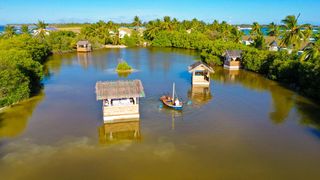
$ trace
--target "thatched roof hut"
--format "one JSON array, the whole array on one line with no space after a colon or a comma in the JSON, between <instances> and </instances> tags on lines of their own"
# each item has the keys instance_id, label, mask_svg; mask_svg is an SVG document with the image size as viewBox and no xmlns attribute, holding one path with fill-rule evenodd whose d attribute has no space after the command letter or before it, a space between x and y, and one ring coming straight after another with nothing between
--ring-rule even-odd
<instances>
[{"instance_id":1,"label":"thatched roof hut","mask_svg":"<svg viewBox=\"0 0 320 180\"><path fill-rule=\"evenodd\" d=\"M97 100L109 99L116 98L122 98L141 97L145 97L144 89L140 80L129 80L125 81L115 81L101 82L97 82L96 85L96 94Z\"/></svg>"},{"instance_id":2,"label":"thatched roof hut","mask_svg":"<svg viewBox=\"0 0 320 180\"><path fill-rule=\"evenodd\" d=\"M140 115L139 114L139 97L145 97L144 89L140 80L128 80L126 81L118 81L96 82L96 100L103 100L103 117L105 123L112 122L117 120L130 119L139 119Z\"/></svg>"},{"instance_id":3,"label":"thatched roof hut","mask_svg":"<svg viewBox=\"0 0 320 180\"><path fill-rule=\"evenodd\" d=\"M240 63L242 51L240 50L226 50L224 55L225 57L224 64L224 68L232 70L236 70L240 68L241 63Z\"/></svg>"},{"instance_id":4,"label":"thatched roof hut","mask_svg":"<svg viewBox=\"0 0 320 180\"><path fill-rule=\"evenodd\" d=\"M77 44L77 51L80 52L90 52L92 49L92 47L89 41L85 40L81 40L83 41L78 41Z\"/></svg>"}]
</instances>

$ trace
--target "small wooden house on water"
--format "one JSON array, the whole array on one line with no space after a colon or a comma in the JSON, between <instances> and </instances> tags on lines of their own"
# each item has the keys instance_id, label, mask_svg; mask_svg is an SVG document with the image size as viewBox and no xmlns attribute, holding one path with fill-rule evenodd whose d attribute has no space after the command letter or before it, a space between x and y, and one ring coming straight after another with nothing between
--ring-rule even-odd
<instances>
[{"instance_id":1,"label":"small wooden house on water","mask_svg":"<svg viewBox=\"0 0 320 180\"><path fill-rule=\"evenodd\" d=\"M103 118L105 123L112 122L117 120L128 119L139 119L140 116L139 111L139 97L145 97L144 89L140 80L129 80L125 81L118 81L96 82L96 96L97 100L103 100Z\"/></svg>"},{"instance_id":2,"label":"small wooden house on water","mask_svg":"<svg viewBox=\"0 0 320 180\"><path fill-rule=\"evenodd\" d=\"M192 85L203 85L208 86L210 83L210 73L214 73L214 71L211 67L204 63L200 61L197 61L197 62L193 64L188 67L189 73L192 73Z\"/></svg>"},{"instance_id":3,"label":"small wooden house on water","mask_svg":"<svg viewBox=\"0 0 320 180\"><path fill-rule=\"evenodd\" d=\"M90 41L78 41L77 44L77 52L88 52L92 51L92 48L90 43L88 42Z\"/></svg>"},{"instance_id":4,"label":"small wooden house on water","mask_svg":"<svg viewBox=\"0 0 320 180\"><path fill-rule=\"evenodd\" d=\"M228 50L225 52L224 67L225 68L231 70L236 70L240 69L241 63L241 55L242 51L240 50Z\"/></svg>"}]
</instances>

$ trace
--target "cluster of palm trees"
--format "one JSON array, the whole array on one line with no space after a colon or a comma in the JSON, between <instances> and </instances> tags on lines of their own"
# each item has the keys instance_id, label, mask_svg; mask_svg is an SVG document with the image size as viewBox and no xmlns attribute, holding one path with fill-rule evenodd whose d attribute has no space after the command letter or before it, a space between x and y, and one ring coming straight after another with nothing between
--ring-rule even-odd
<instances>
[{"instance_id":1,"label":"cluster of palm trees","mask_svg":"<svg viewBox=\"0 0 320 180\"><path fill-rule=\"evenodd\" d=\"M97 41L101 44L106 44L110 43L114 44L118 44L120 43L119 34L119 30L118 32L119 25L116 24L111 21L108 21L107 23L101 20L102 21L100 21L96 23L87 25L82 28L80 34L80 38L85 39L87 39Z\"/></svg>"},{"instance_id":2,"label":"cluster of palm trees","mask_svg":"<svg viewBox=\"0 0 320 180\"><path fill-rule=\"evenodd\" d=\"M195 18L191 20L187 20L179 21L175 18L171 19L169 16L165 16L162 20L158 19L150 21L146 25L146 29L144 33L147 39L152 41L160 31L167 31L172 32L170 31L189 32L187 33L196 32L207 34L210 39L221 39L225 41L229 41L230 40L234 41L238 43L240 42L243 35L243 33L233 26L224 21L220 23L216 20L211 24L208 24L202 21L200 21Z\"/></svg>"},{"instance_id":3,"label":"cluster of palm trees","mask_svg":"<svg viewBox=\"0 0 320 180\"><path fill-rule=\"evenodd\" d=\"M35 37L41 39L39 40L43 40L44 39L46 34L47 34L47 29L46 29L48 25L43 21L38 21L38 23L33 25L36 27L32 30L36 30ZM3 38L11 38L18 34L17 33L14 26L10 25L7 25L5 28L4 33L2 35ZM21 33L24 34L29 34L29 26L27 25L22 25L21 28Z\"/></svg>"},{"instance_id":4,"label":"cluster of palm trees","mask_svg":"<svg viewBox=\"0 0 320 180\"><path fill-rule=\"evenodd\" d=\"M280 45L291 49L298 50L302 42L308 42L313 35L313 29L312 25L308 24L299 24L298 22L300 15L296 16L290 15L281 21L283 25L278 25L273 22L268 25L268 30L267 35L274 37L274 40L280 40ZM304 48L304 52L301 57L301 60L305 60L312 59L319 57L320 47L319 38L320 34L319 33L315 35L316 43L309 43L307 47ZM256 22L252 24L252 29L250 35L255 38L261 41L264 41L263 36L262 27Z\"/></svg>"}]
</instances>

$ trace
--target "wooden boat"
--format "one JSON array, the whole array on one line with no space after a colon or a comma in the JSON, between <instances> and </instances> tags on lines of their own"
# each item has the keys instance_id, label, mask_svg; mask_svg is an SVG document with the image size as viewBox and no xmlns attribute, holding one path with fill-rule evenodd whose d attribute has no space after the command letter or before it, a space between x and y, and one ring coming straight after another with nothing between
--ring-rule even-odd
<instances>
[{"instance_id":1,"label":"wooden boat","mask_svg":"<svg viewBox=\"0 0 320 180\"><path fill-rule=\"evenodd\" d=\"M170 108L177 110L182 110L183 106L183 104L180 100L179 102L178 96L176 99L175 96L175 85L173 82L173 92L172 97L170 96L165 96L165 95L160 98L160 99L163 103L165 105Z\"/></svg>"}]
</instances>

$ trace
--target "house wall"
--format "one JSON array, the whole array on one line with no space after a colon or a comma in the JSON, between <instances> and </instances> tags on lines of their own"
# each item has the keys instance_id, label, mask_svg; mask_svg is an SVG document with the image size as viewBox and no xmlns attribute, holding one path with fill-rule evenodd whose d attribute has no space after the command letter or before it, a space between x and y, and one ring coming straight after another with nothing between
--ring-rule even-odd
<instances>
[{"instance_id":1,"label":"house wall","mask_svg":"<svg viewBox=\"0 0 320 180\"><path fill-rule=\"evenodd\" d=\"M192 84L195 85L197 84L202 85L200 84L206 85L210 84L210 77L209 79L208 77L209 81L206 80L204 76L197 76L196 77L195 72L193 72L192 77Z\"/></svg>"},{"instance_id":2,"label":"house wall","mask_svg":"<svg viewBox=\"0 0 320 180\"><path fill-rule=\"evenodd\" d=\"M90 52L91 51L91 47L77 47L77 52Z\"/></svg>"},{"instance_id":3,"label":"house wall","mask_svg":"<svg viewBox=\"0 0 320 180\"><path fill-rule=\"evenodd\" d=\"M235 69L235 70L240 69L241 62L239 61L225 61L224 64L224 68L232 70Z\"/></svg>"},{"instance_id":4,"label":"house wall","mask_svg":"<svg viewBox=\"0 0 320 180\"><path fill-rule=\"evenodd\" d=\"M139 117L139 104L132 104L134 105L122 106L104 106L103 109L103 113L104 121L107 122L115 120L124 119L138 119Z\"/></svg>"}]
</instances>

